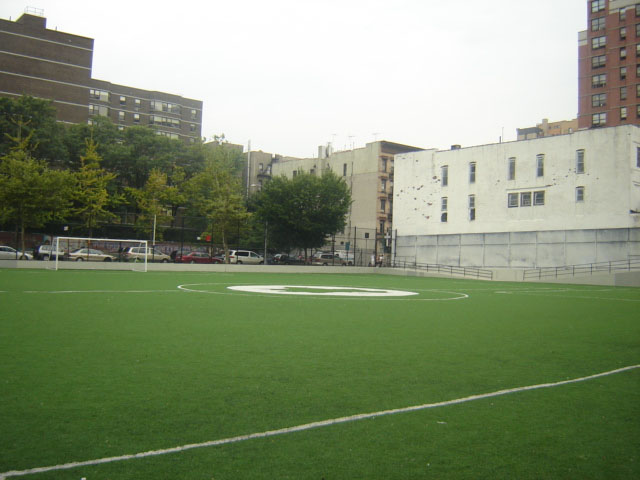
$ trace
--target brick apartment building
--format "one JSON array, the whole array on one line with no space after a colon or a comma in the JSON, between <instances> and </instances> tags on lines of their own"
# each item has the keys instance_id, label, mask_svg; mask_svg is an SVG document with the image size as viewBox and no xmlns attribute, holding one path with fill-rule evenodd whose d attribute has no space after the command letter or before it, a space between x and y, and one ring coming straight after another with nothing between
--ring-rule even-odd
<instances>
[{"instance_id":1,"label":"brick apartment building","mask_svg":"<svg viewBox=\"0 0 640 480\"><path fill-rule=\"evenodd\" d=\"M589 0L587 4L588 8L588 30L579 33L579 105L578 124L579 128L587 128L605 126L616 126L626 124L640 124L640 2L636 0Z\"/></svg>"},{"instance_id":2,"label":"brick apartment building","mask_svg":"<svg viewBox=\"0 0 640 480\"><path fill-rule=\"evenodd\" d=\"M151 91L116 84L92 78L93 39L52 30L46 29L46 19L33 10L14 21L0 19L0 96L11 97L25 95L52 100L57 113L58 121L68 123L90 123L95 115L107 116L121 129L134 125L152 126L158 134L188 142L195 142L201 138L202 102L163 92Z\"/></svg>"}]
</instances>

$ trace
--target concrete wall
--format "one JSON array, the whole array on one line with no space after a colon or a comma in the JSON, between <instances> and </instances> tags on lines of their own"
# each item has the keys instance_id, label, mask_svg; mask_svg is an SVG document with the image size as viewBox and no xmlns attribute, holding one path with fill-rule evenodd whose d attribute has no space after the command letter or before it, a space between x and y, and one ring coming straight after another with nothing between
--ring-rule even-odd
<instances>
[{"instance_id":1,"label":"concrete wall","mask_svg":"<svg viewBox=\"0 0 640 480\"><path fill-rule=\"evenodd\" d=\"M509 232L475 234L408 236L398 236L396 240L395 254L396 262L413 262L457 266L523 268L550 267L625 260L632 255L640 255L640 227L629 229L604 229Z\"/></svg>"}]
</instances>

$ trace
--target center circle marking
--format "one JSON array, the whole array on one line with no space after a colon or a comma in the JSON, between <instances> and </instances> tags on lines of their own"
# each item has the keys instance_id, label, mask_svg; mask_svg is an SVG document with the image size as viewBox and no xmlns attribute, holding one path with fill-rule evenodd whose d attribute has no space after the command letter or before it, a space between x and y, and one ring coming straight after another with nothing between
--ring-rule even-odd
<instances>
[{"instance_id":1,"label":"center circle marking","mask_svg":"<svg viewBox=\"0 0 640 480\"><path fill-rule=\"evenodd\" d=\"M317 296L365 297L401 297L418 295L418 292L373 288L351 287L325 286L309 286L287 285L238 285L226 287L230 290L263 294L286 295Z\"/></svg>"}]
</instances>

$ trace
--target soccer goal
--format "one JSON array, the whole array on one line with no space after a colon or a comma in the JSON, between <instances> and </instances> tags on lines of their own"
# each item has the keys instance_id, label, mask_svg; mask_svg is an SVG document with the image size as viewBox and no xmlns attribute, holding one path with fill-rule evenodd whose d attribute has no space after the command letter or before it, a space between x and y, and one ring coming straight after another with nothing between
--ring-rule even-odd
<instances>
[{"instance_id":1,"label":"soccer goal","mask_svg":"<svg viewBox=\"0 0 640 480\"><path fill-rule=\"evenodd\" d=\"M99 269L147 271L147 261L150 251L147 240L143 240L73 237L56 237L52 245L54 250L57 254L52 258L55 270L66 268L86 268Z\"/></svg>"}]
</instances>

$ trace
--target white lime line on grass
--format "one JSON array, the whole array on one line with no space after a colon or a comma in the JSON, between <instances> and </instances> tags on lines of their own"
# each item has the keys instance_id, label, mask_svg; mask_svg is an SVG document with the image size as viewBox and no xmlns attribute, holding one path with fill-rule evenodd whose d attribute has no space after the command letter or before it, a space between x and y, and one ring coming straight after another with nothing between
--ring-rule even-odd
<instances>
[{"instance_id":1,"label":"white lime line on grass","mask_svg":"<svg viewBox=\"0 0 640 480\"><path fill-rule=\"evenodd\" d=\"M176 290L172 289L170 290L71 290L49 291L25 291L22 293L32 294L30 293L45 294L62 294L85 293L159 293L176 292Z\"/></svg>"},{"instance_id":2,"label":"white lime line on grass","mask_svg":"<svg viewBox=\"0 0 640 480\"><path fill-rule=\"evenodd\" d=\"M248 440L264 438L329 426L390 415L453 405L510 394L526 391L556 387L590 380L640 368L640 364L621 368L584 377L561 381L507 389L489 393L475 395L447 401L413 406L370 413L358 414L269 431L186 445L164 449L104 458L22 470L17 470L0 473L0 480L4 480L8 478L69 469L86 466L90 466L181 452L192 449L219 446Z\"/></svg>"}]
</instances>

